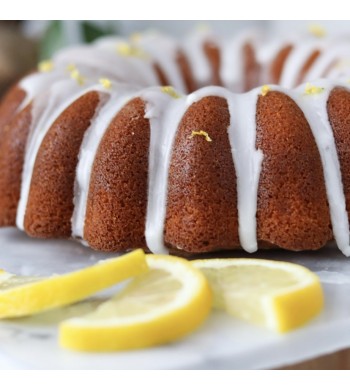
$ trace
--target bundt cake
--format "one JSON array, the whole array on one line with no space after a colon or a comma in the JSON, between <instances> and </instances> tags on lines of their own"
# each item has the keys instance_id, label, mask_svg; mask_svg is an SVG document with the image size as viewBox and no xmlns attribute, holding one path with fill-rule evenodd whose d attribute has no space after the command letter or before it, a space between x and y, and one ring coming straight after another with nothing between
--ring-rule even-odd
<instances>
[{"instance_id":1,"label":"bundt cake","mask_svg":"<svg viewBox=\"0 0 350 390\"><path fill-rule=\"evenodd\" d=\"M140 247L156 252L178 251L191 254L242 248L250 253L262 248L281 248L294 251L319 249L334 240L345 255L350 256L349 229L350 203L350 84L346 77L349 70L346 55L349 45L346 40L331 41L312 38L299 42L295 39L263 42L260 34L246 33L225 42L208 31L199 31L181 44L166 36L153 33L133 35L128 41L114 36L98 41L93 45L65 49L39 65L39 70L25 77L6 94L0 107L0 226L16 226L31 236L44 238L73 237L97 250L122 251ZM295 88L300 82L312 81Z\"/></svg>"}]
</instances>

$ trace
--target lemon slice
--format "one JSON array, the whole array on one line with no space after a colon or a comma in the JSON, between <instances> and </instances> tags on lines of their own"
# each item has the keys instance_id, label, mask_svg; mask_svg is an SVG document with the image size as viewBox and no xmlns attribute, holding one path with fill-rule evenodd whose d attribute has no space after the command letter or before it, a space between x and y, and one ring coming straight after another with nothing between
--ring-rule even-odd
<instances>
[{"instance_id":1,"label":"lemon slice","mask_svg":"<svg viewBox=\"0 0 350 390\"><path fill-rule=\"evenodd\" d=\"M188 334L200 326L210 312L211 304L211 293L207 282L202 273L190 265L188 261L173 256L157 255L147 255L146 258L150 271L133 279L125 289L108 301L99 306L97 310L85 316L70 319L61 323L60 328L60 345L66 348L83 351L112 351L148 347L176 340Z\"/></svg>"},{"instance_id":2,"label":"lemon slice","mask_svg":"<svg viewBox=\"0 0 350 390\"><path fill-rule=\"evenodd\" d=\"M281 332L285 332L305 324L323 309L323 294L320 282L316 275L304 267L286 262L255 259L214 259L212 260L201 260L193 261L192 264L202 271L207 278L214 294L214 307L225 309L230 314L238 318L257 324L262 325L270 329Z\"/></svg>"},{"instance_id":3,"label":"lemon slice","mask_svg":"<svg viewBox=\"0 0 350 390\"><path fill-rule=\"evenodd\" d=\"M109 287L121 281L136 275L143 273L148 269L143 250L137 250L126 255L116 258L98 262L96 265L77 271L57 276L46 278L24 277L18 276L2 271L0 274L0 318L9 318L23 316L32 314L58 307L82 300L96 292Z\"/></svg>"}]
</instances>

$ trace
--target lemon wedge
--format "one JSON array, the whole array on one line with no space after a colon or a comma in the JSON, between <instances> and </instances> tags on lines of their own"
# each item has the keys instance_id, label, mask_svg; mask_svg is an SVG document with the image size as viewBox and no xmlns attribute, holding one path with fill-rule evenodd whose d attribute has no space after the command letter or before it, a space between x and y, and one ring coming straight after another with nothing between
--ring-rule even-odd
<instances>
[{"instance_id":1,"label":"lemon wedge","mask_svg":"<svg viewBox=\"0 0 350 390\"><path fill-rule=\"evenodd\" d=\"M256 259L214 259L210 260L198 260L191 262L194 266L201 270L207 278L212 289L214 297L214 307L224 309L230 314L236 317L268 328L280 332L285 332L303 325L317 315L323 309L323 294L320 282L316 274L302 266L286 262Z\"/></svg>"},{"instance_id":2,"label":"lemon wedge","mask_svg":"<svg viewBox=\"0 0 350 390\"><path fill-rule=\"evenodd\" d=\"M70 349L82 351L113 351L148 347L173 341L186 335L198 328L209 314L211 306L211 292L205 277L186 260L172 256L160 255L147 255L146 258L150 271L133 279L125 288L111 299L102 304L94 311L84 316L73 318L60 323L60 346Z\"/></svg>"},{"instance_id":3,"label":"lemon wedge","mask_svg":"<svg viewBox=\"0 0 350 390\"><path fill-rule=\"evenodd\" d=\"M10 318L23 316L33 314L69 304L79 301L99 291L131 277L143 273L148 269L143 250L137 250L126 255L120 257L98 262L97 264L77 271L61 275L46 278L24 277L18 276L2 271L0 274L0 318Z\"/></svg>"}]
</instances>

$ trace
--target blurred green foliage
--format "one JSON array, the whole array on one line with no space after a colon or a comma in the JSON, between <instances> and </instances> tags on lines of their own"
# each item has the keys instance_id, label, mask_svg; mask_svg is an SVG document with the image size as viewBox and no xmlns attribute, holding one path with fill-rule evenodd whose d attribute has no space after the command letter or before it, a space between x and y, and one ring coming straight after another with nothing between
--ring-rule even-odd
<instances>
[{"instance_id":1,"label":"blurred green foliage","mask_svg":"<svg viewBox=\"0 0 350 390\"><path fill-rule=\"evenodd\" d=\"M57 20L51 21L39 45L39 54L40 60L50 59L56 51L68 45L69 43L69 38L65 29L65 25L62 21ZM103 36L114 34L118 31L115 25L115 20L102 26L97 24L92 21L71 21L74 23L78 23L77 27L80 31L81 43L89 43Z\"/></svg>"}]
</instances>

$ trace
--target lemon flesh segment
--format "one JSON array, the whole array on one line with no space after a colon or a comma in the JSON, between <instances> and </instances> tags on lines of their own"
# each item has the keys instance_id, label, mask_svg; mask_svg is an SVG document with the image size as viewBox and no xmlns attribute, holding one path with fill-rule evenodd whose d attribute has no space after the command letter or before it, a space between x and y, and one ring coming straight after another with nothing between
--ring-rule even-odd
<instances>
[{"instance_id":1,"label":"lemon flesh segment","mask_svg":"<svg viewBox=\"0 0 350 390\"><path fill-rule=\"evenodd\" d=\"M192 332L202 324L210 312L211 304L211 293L208 283L202 273L196 269L186 260L172 256L160 255L147 255L146 258L150 271L133 279L122 291L87 315L65 321L60 324L60 345L69 349L83 351L111 351L144 348L169 342L179 339Z\"/></svg>"},{"instance_id":2,"label":"lemon flesh segment","mask_svg":"<svg viewBox=\"0 0 350 390\"><path fill-rule=\"evenodd\" d=\"M316 274L302 266L290 263L278 261L255 259L214 259L210 260L196 260L191 263L202 271L208 280L213 292L213 307L224 309L230 314L238 318L255 324L262 325L270 329L280 332L286 332L303 325L320 313L323 307L323 293L320 281Z\"/></svg>"},{"instance_id":3,"label":"lemon flesh segment","mask_svg":"<svg viewBox=\"0 0 350 390\"><path fill-rule=\"evenodd\" d=\"M137 250L120 257L101 261L94 265L77 271L65 274L46 278L22 277L7 273L0 273L0 318L11 318L29 315L77 302L99 291L112 286L119 282L143 273L148 270L144 252L141 250Z\"/></svg>"}]
</instances>

